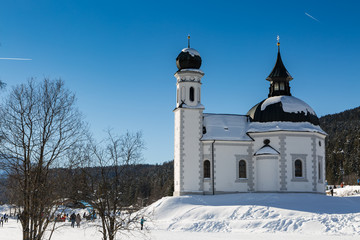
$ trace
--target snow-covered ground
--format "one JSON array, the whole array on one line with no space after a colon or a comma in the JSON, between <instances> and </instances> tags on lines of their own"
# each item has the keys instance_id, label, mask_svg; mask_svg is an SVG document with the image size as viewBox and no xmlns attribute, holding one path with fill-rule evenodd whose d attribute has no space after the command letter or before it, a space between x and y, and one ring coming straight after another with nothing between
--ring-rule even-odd
<instances>
[{"instance_id":1,"label":"snow-covered ground","mask_svg":"<svg viewBox=\"0 0 360 240\"><path fill-rule=\"evenodd\" d=\"M149 206L144 213L147 220L145 224L147 230L140 233L129 234L121 239L160 239L182 240L199 239L246 239L251 240L266 239L270 240L281 239L315 239L319 240L338 239L360 239L360 186L348 186L341 189L336 189L334 197L316 194L295 194L255 193L233 194L209 196L197 196L165 197ZM61 223L64 225L56 231L52 239L56 240L71 239L83 240L102 239L94 223L90 222L84 222L80 229L70 227L70 223ZM21 239L21 225L11 218L0 230L0 240L16 240ZM0 207L0 214L8 209Z\"/></svg>"}]
</instances>

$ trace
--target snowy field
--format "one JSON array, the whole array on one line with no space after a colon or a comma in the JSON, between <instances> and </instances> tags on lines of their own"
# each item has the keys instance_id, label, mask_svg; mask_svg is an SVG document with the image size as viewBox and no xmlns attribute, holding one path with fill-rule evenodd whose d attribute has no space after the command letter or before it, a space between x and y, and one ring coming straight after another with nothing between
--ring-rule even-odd
<instances>
[{"instance_id":1,"label":"snowy field","mask_svg":"<svg viewBox=\"0 0 360 240\"><path fill-rule=\"evenodd\" d=\"M258 240L263 239L271 240L292 239L314 239L318 240L339 239L360 239L360 186L348 186L341 189L336 189L334 197L315 194L298 194L252 193L206 196L165 197L149 206L144 213L147 219L145 223L146 231L124 235L119 235L119 239L169 239L173 240L208 239L225 239L229 240L236 239ZM70 223L66 222L55 232L52 239L57 240L69 239L86 240L101 239L101 234L97 231L96 222L84 222L79 229L70 227ZM9 219L9 223L5 223L0 229L0 240L21 240L21 225L14 219ZM4 205L0 210L2 214L8 210Z\"/></svg>"}]
</instances>

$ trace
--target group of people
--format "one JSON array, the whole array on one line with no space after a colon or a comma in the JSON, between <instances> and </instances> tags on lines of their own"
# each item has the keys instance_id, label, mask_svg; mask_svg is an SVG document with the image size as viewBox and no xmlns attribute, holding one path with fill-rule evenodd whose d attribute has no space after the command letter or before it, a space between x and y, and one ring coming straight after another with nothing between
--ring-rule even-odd
<instances>
[{"instance_id":1,"label":"group of people","mask_svg":"<svg viewBox=\"0 0 360 240\"><path fill-rule=\"evenodd\" d=\"M69 221L70 219L71 225L71 227L75 228L75 222L78 229L80 227L81 217L79 213L77 214L76 215L74 211L70 216ZM8 218L9 216L5 213L4 215L0 217L0 226L3 226L4 222L8 222ZM66 220L66 216L65 214L62 216L58 215L55 219L60 220L60 219L65 221ZM140 220L141 230L143 230L144 222L146 221L143 216ZM17 219L18 222L20 218L20 214L18 214ZM84 214L84 219L86 216L84 212Z\"/></svg>"},{"instance_id":2,"label":"group of people","mask_svg":"<svg viewBox=\"0 0 360 240\"><path fill-rule=\"evenodd\" d=\"M75 222L78 228L80 227L81 217L79 213L77 215L74 213L72 213L70 217L71 224L72 225L70 226L74 228L75 226Z\"/></svg>"},{"instance_id":3,"label":"group of people","mask_svg":"<svg viewBox=\"0 0 360 240\"><path fill-rule=\"evenodd\" d=\"M0 217L0 226L3 227L4 222L8 222L8 218L9 216L5 213L4 215Z\"/></svg>"}]
</instances>

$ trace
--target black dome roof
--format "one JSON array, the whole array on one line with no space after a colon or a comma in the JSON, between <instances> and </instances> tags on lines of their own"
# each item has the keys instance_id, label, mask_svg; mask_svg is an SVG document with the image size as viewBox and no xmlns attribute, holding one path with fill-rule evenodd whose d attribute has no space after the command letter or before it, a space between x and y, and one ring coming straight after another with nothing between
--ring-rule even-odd
<instances>
[{"instance_id":1,"label":"black dome roof","mask_svg":"<svg viewBox=\"0 0 360 240\"><path fill-rule=\"evenodd\" d=\"M247 115L249 115L252 121L257 122L274 122L278 121L285 122L307 122L311 123L315 125L319 125L319 120L316 114L310 106L301 100L292 96L277 96L273 97L270 97L264 100L257 104L252 108L248 111Z\"/></svg>"},{"instance_id":2,"label":"black dome roof","mask_svg":"<svg viewBox=\"0 0 360 240\"><path fill-rule=\"evenodd\" d=\"M201 65L202 61L200 55L197 50L196 50L192 48L184 48L178 56L177 55L176 62L177 66L179 70L184 69L199 69Z\"/></svg>"}]
</instances>

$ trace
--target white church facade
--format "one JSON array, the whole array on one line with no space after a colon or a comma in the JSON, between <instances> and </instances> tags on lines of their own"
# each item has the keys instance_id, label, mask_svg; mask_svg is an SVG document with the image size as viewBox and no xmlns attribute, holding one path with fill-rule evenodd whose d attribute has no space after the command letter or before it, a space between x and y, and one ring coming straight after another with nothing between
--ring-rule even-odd
<instances>
[{"instance_id":1,"label":"white church facade","mask_svg":"<svg viewBox=\"0 0 360 240\"><path fill-rule=\"evenodd\" d=\"M204 106L201 101L201 89L203 73L200 69L202 59L196 49L184 48L176 60L178 70L175 74L177 82L176 107L174 111L175 118L174 145L174 196L193 194L212 194L250 192L300 192L325 193L325 141L326 133L319 127L319 120L314 111L310 106L301 100L291 95L289 82L293 79L283 64L278 43L278 53L276 63L270 75L266 78L270 83L268 98L257 104L245 115L204 113Z\"/></svg>"}]
</instances>

